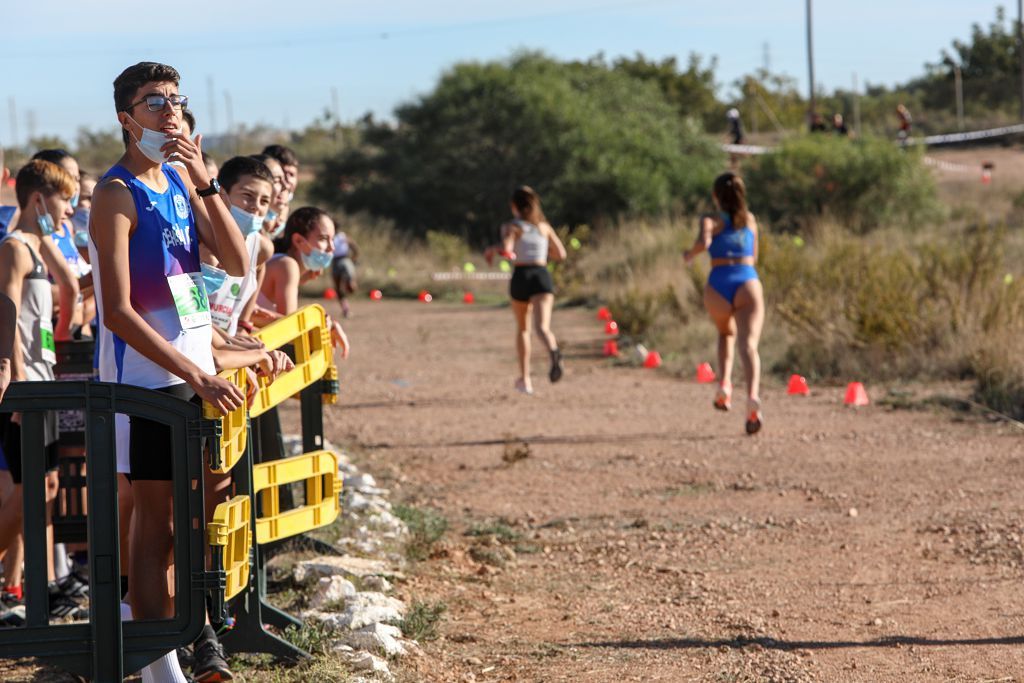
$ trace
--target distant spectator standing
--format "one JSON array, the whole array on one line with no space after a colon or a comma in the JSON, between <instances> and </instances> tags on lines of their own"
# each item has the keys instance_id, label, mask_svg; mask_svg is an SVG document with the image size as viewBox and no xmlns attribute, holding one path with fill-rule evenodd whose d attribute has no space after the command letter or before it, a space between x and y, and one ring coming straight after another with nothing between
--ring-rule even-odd
<instances>
[{"instance_id":1,"label":"distant spectator standing","mask_svg":"<svg viewBox=\"0 0 1024 683\"><path fill-rule=\"evenodd\" d=\"M912 117L908 109L903 103L898 103L896 110L897 116L899 120L899 128L898 137L901 142L905 142L911 136Z\"/></svg>"},{"instance_id":2,"label":"distant spectator standing","mask_svg":"<svg viewBox=\"0 0 1024 683\"><path fill-rule=\"evenodd\" d=\"M849 136L849 130L844 120L843 114L835 113L832 120L833 132L841 136L845 137Z\"/></svg>"},{"instance_id":3,"label":"distant spectator standing","mask_svg":"<svg viewBox=\"0 0 1024 683\"><path fill-rule=\"evenodd\" d=\"M816 133L827 132L827 128L822 115L816 112L812 114L809 131L812 133Z\"/></svg>"},{"instance_id":4,"label":"distant spectator standing","mask_svg":"<svg viewBox=\"0 0 1024 683\"><path fill-rule=\"evenodd\" d=\"M743 144L744 140L744 134L739 110L734 107L727 110L726 117L729 123L729 133L732 138L732 144Z\"/></svg>"}]
</instances>

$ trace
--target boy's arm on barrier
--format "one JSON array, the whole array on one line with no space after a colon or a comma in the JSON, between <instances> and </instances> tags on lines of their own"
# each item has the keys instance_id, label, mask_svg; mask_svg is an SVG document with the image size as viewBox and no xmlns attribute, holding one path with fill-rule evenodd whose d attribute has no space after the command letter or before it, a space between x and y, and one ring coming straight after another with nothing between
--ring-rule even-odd
<instances>
[{"instance_id":1,"label":"boy's arm on barrier","mask_svg":"<svg viewBox=\"0 0 1024 683\"><path fill-rule=\"evenodd\" d=\"M131 216L135 215L134 201L129 190L122 184L108 183L95 188L91 220L96 229L90 234L97 247L98 261L95 267L99 274L103 295L102 319L106 327L139 353L166 370L184 380L204 399L225 413L242 404L244 397L239 389L225 380L205 373L193 361L166 342L133 308L130 301L130 282L128 250L132 220Z\"/></svg>"},{"instance_id":2,"label":"boy's arm on barrier","mask_svg":"<svg viewBox=\"0 0 1024 683\"><path fill-rule=\"evenodd\" d=\"M350 352L350 344L346 334L343 329L340 323L327 316L326 320L331 332L332 345L340 350L343 359L347 359Z\"/></svg>"}]
</instances>

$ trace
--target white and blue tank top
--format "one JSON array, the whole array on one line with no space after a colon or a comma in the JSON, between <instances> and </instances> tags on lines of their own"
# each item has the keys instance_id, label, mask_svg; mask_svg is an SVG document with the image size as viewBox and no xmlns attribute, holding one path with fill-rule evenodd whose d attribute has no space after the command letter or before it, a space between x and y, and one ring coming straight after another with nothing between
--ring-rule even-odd
<instances>
[{"instance_id":1,"label":"white and blue tank top","mask_svg":"<svg viewBox=\"0 0 1024 683\"><path fill-rule=\"evenodd\" d=\"M100 182L110 178L122 179L132 193L137 211L137 225L129 240L129 278L131 306L157 334L164 338L171 346L194 362L205 372L213 374L215 369L212 353L212 329L208 300L201 272L198 235L187 188L176 169L166 163L161 167L169 187L162 193L151 189L123 167L117 164L108 171ZM161 367L128 345L104 326L100 315L100 334L97 345L97 365L100 380L156 389L183 383L182 379ZM98 276L94 281L98 311L103 310L101 281ZM90 260L95 267L99 262L94 241L89 241ZM89 232L105 229L92 222Z\"/></svg>"}]
</instances>

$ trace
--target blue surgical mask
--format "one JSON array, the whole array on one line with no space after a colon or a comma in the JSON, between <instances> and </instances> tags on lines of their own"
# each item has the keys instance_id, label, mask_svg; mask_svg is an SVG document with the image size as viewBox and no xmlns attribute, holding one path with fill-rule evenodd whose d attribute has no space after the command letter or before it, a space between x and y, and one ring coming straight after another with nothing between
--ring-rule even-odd
<instances>
[{"instance_id":1,"label":"blue surgical mask","mask_svg":"<svg viewBox=\"0 0 1024 683\"><path fill-rule=\"evenodd\" d=\"M78 207L72 217L71 221L77 231L83 232L87 232L90 213L89 208Z\"/></svg>"},{"instance_id":2,"label":"blue surgical mask","mask_svg":"<svg viewBox=\"0 0 1024 683\"><path fill-rule=\"evenodd\" d=\"M225 271L205 263L201 263L201 269L203 278L206 289L208 293L212 294L219 291L225 280L227 275Z\"/></svg>"},{"instance_id":3,"label":"blue surgical mask","mask_svg":"<svg viewBox=\"0 0 1024 683\"><path fill-rule=\"evenodd\" d=\"M331 253L318 249L314 249L308 254L303 254L302 259L304 264L307 269L315 271L321 271L331 264L333 257Z\"/></svg>"},{"instance_id":4,"label":"blue surgical mask","mask_svg":"<svg viewBox=\"0 0 1024 683\"><path fill-rule=\"evenodd\" d=\"M231 204L230 212L236 223L241 230L243 235L247 236L261 230L264 221L263 217L246 212L239 207Z\"/></svg>"},{"instance_id":5,"label":"blue surgical mask","mask_svg":"<svg viewBox=\"0 0 1024 683\"><path fill-rule=\"evenodd\" d=\"M79 201L80 197L80 193L76 192L70 199L70 205L72 209L77 208Z\"/></svg>"},{"instance_id":6,"label":"blue surgical mask","mask_svg":"<svg viewBox=\"0 0 1024 683\"><path fill-rule=\"evenodd\" d=\"M79 230L74 233L73 240L75 246L77 247L84 248L88 247L89 239L89 233L83 230Z\"/></svg>"},{"instance_id":7,"label":"blue surgical mask","mask_svg":"<svg viewBox=\"0 0 1024 683\"><path fill-rule=\"evenodd\" d=\"M272 239L277 239L284 231L286 227L286 223L283 222L271 231L270 235Z\"/></svg>"},{"instance_id":8,"label":"blue surgical mask","mask_svg":"<svg viewBox=\"0 0 1024 683\"><path fill-rule=\"evenodd\" d=\"M278 213L270 209L267 213L264 219L264 222L268 223L272 223L277 220Z\"/></svg>"},{"instance_id":9,"label":"blue surgical mask","mask_svg":"<svg viewBox=\"0 0 1024 683\"><path fill-rule=\"evenodd\" d=\"M48 212L45 213L40 211L38 207L36 207L37 219L37 225L42 235L45 236L52 235L55 231L55 224L52 218Z\"/></svg>"}]
</instances>

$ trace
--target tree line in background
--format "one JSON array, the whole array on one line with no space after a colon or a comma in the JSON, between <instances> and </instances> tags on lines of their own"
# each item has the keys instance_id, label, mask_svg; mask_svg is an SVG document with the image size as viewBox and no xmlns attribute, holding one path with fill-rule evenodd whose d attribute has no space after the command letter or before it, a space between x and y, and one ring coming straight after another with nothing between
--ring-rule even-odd
<instances>
[{"instance_id":1,"label":"tree line in background","mask_svg":"<svg viewBox=\"0 0 1024 683\"><path fill-rule=\"evenodd\" d=\"M273 141L291 145L317 177L308 187L313 199L348 212L367 211L419 236L433 229L454 233L477 245L493 238L495 225L507 215L506 198L514 184L534 184L556 223L600 225L630 215L659 215L706 208L709 183L725 161L717 146L727 127L725 110L736 106L747 129L757 139L779 143L807 129L808 104L791 77L759 69L725 87L716 80L717 61L693 54L684 66L674 58L650 60L642 56L562 62L536 52L522 52L502 61L460 63L443 74L433 91L397 109L393 121L381 122L368 115L353 124L342 124L330 111L299 132L264 127L240 128L227 135L210 135L200 118L196 131L206 133L206 149L221 161L235 153L250 153ZM1000 7L989 26L974 25L969 41L955 41L922 75L896 88L866 84L862 94L843 89L816 94L819 112L827 116L836 112L860 123L860 138L895 136L897 103L905 103L913 114L916 134L956 129L955 68L961 72L969 128L1016 121L1019 98L1019 60L1013 27ZM872 178L874 162L875 151L845 152L824 141L815 145L784 145L797 161L765 160L750 169L774 189L762 197L770 214L782 217L801 198L803 213L829 213L829 201L851 193L837 172L824 182L813 155L863 162L866 178ZM70 146L85 170L103 171L124 150L118 130L80 130L72 146L56 138L33 139L25 149L8 150L9 164L15 167L37 148ZM783 170L815 176L794 178L794 187L780 189L772 173ZM894 172L915 174L913 186L928 188L911 164L896 163ZM876 205L877 194L861 182L865 205ZM775 198L790 197L789 204L770 205Z\"/></svg>"}]
</instances>

